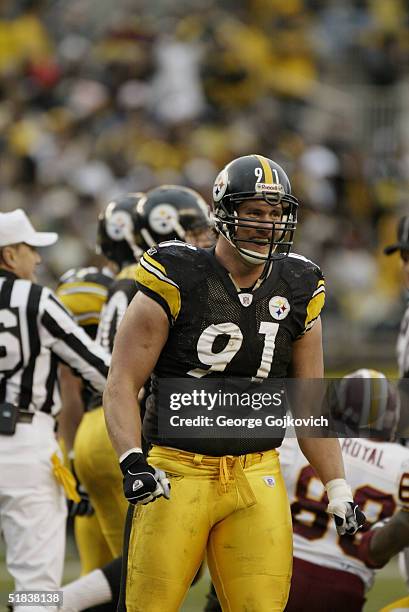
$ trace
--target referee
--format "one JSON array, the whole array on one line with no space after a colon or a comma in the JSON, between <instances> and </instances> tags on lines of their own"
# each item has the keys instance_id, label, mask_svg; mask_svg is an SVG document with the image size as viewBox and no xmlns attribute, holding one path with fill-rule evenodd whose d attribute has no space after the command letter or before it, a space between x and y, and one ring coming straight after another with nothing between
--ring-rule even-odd
<instances>
[{"instance_id":1,"label":"referee","mask_svg":"<svg viewBox=\"0 0 409 612\"><path fill-rule=\"evenodd\" d=\"M57 374L59 361L65 363L94 390L101 393L104 389L110 358L75 322L52 292L36 283L35 268L42 261L36 247L44 247L55 243L58 237L55 233L36 232L23 210L19 209L9 213L0 214L0 528L5 538L7 567L15 582L15 591L54 590L60 587L64 562L66 506L64 491L56 479L61 473L58 456L60 451L54 434L56 417L60 409L60 399ZM16 604L14 611L45 612L47 608L40 605L27 607Z\"/></svg>"}]
</instances>

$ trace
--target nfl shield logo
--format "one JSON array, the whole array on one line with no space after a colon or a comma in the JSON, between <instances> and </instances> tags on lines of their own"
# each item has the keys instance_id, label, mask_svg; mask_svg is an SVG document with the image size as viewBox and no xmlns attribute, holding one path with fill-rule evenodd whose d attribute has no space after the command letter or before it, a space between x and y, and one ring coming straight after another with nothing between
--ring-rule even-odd
<instances>
[{"instance_id":1,"label":"nfl shield logo","mask_svg":"<svg viewBox=\"0 0 409 612\"><path fill-rule=\"evenodd\" d=\"M247 307L251 305L253 298L253 294L245 293L239 293L238 295L242 306Z\"/></svg>"}]
</instances>

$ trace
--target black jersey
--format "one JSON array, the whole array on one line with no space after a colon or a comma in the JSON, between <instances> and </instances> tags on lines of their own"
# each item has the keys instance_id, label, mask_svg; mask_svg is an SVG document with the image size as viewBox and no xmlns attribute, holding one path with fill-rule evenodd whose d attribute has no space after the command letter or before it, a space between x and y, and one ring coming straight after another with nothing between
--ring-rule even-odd
<instances>
[{"instance_id":1,"label":"black jersey","mask_svg":"<svg viewBox=\"0 0 409 612\"><path fill-rule=\"evenodd\" d=\"M76 321L87 333L91 338L95 339L100 321L101 314L109 294L109 288L113 282L113 278L109 270L105 268L101 270L94 267L69 270L61 277L56 293L62 302L73 315ZM100 393L93 392L87 388L83 388L82 395L85 409L88 410L102 405L102 397Z\"/></svg>"},{"instance_id":2,"label":"black jersey","mask_svg":"<svg viewBox=\"0 0 409 612\"><path fill-rule=\"evenodd\" d=\"M108 292L107 300L102 312L98 329L97 340L106 350L112 353L114 340L117 330L125 312L137 291L136 276L136 264L132 264L124 268L117 276L114 282L112 283Z\"/></svg>"},{"instance_id":3,"label":"black jersey","mask_svg":"<svg viewBox=\"0 0 409 612\"><path fill-rule=\"evenodd\" d=\"M238 292L226 269L219 264L213 249L200 249L184 243L174 241L161 244L145 253L138 266L136 276L139 289L163 307L169 319L170 327L169 336L153 372L153 381L162 378L195 377L284 378L288 375L294 342L311 328L320 313L324 303L325 289L322 273L314 263L301 256L295 254L275 260L270 274L259 288L251 292L246 291ZM157 420L154 383L152 401L148 402L148 408L144 423L144 434L150 442L210 454L233 454L234 440L229 440L222 452L213 452L201 446L203 440L184 441L159 439L157 432ZM244 449L242 439L240 449L249 452L261 451L279 445L281 441L252 439Z\"/></svg>"}]
</instances>

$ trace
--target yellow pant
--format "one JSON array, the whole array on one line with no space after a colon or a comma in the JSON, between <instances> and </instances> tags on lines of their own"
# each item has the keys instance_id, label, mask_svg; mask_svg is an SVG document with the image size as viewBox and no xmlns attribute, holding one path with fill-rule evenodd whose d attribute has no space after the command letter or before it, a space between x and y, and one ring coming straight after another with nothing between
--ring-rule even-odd
<instances>
[{"instance_id":1,"label":"yellow pant","mask_svg":"<svg viewBox=\"0 0 409 612\"><path fill-rule=\"evenodd\" d=\"M380 612L402 612L405 610L409 610L409 597L404 597L383 608Z\"/></svg>"},{"instance_id":2,"label":"yellow pant","mask_svg":"<svg viewBox=\"0 0 409 612\"><path fill-rule=\"evenodd\" d=\"M154 446L149 455L149 463L166 471L171 483L171 500L160 498L153 503L137 507L134 516L129 544L126 602L128 612L178 612L195 573L206 553L211 576L224 612L281 612L286 606L290 584L292 564L292 526L289 505L276 450L239 457L210 457Z\"/></svg>"},{"instance_id":3,"label":"yellow pant","mask_svg":"<svg viewBox=\"0 0 409 612\"><path fill-rule=\"evenodd\" d=\"M100 559L104 557L104 562L108 562L114 558L122 554L123 530L128 504L123 494L122 477L117 458L110 441L106 428L102 407L86 413L83 418L76 435L74 447L75 455L75 468L79 479L88 492L90 499L95 511L95 517L85 517L76 529L77 543L81 556L89 571L101 566ZM99 546L91 551L90 548L95 546L96 541Z\"/></svg>"},{"instance_id":4,"label":"yellow pant","mask_svg":"<svg viewBox=\"0 0 409 612\"><path fill-rule=\"evenodd\" d=\"M74 522L75 539L80 559L81 569L81 575L85 575L95 569L100 568L112 560L112 554L102 533L96 513L90 516L79 516L75 517Z\"/></svg>"}]
</instances>

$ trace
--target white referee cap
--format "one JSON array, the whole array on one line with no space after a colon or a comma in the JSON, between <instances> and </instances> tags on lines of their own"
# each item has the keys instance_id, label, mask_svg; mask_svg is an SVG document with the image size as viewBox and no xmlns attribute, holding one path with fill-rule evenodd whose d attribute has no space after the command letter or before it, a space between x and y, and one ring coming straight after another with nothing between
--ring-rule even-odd
<instances>
[{"instance_id":1,"label":"white referee cap","mask_svg":"<svg viewBox=\"0 0 409 612\"><path fill-rule=\"evenodd\" d=\"M32 225L25 212L20 208L8 213L0 213L0 247L21 243L25 243L34 247L42 247L54 244L58 238L58 234L54 232L37 232Z\"/></svg>"}]
</instances>

